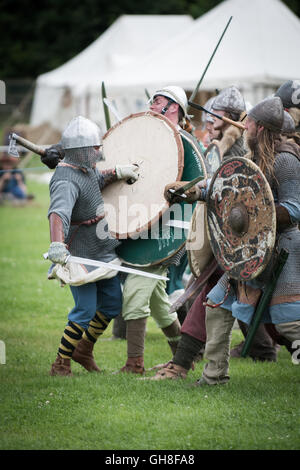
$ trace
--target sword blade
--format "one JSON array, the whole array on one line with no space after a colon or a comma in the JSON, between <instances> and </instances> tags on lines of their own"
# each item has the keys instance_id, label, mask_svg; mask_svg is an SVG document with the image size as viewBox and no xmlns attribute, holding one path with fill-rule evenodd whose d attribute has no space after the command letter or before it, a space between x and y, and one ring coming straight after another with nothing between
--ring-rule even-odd
<instances>
[{"instance_id":1,"label":"sword blade","mask_svg":"<svg viewBox=\"0 0 300 470\"><path fill-rule=\"evenodd\" d=\"M123 272L130 273L146 277L167 281L170 278L145 271L143 271L127 267L118 265L112 263L108 263L96 260L88 259L71 255L65 260L68 261L73 262L77 264L82 264L92 266L109 268L114 270ZM48 258L48 253L46 253L42 256L46 259Z\"/></svg>"},{"instance_id":2,"label":"sword blade","mask_svg":"<svg viewBox=\"0 0 300 470\"><path fill-rule=\"evenodd\" d=\"M183 229L188 230L190 226L190 223L186 221L176 220L170 220L165 224L168 226Z\"/></svg>"}]
</instances>

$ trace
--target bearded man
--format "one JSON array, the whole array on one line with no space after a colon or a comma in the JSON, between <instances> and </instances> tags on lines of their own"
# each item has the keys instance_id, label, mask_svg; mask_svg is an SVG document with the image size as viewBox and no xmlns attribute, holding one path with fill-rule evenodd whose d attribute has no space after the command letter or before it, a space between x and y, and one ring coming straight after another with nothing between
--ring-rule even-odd
<instances>
[{"instance_id":1,"label":"bearded man","mask_svg":"<svg viewBox=\"0 0 300 470\"><path fill-rule=\"evenodd\" d=\"M201 356L207 340L206 323L206 309L204 305L205 300L208 293L216 285L223 274L222 270L218 267L210 277L200 293L198 294L189 310L181 328L181 338L172 359L161 368L152 379L155 380L185 378L199 355ZM218 137L212 141L217 143L223 160L236 156L245 156L247 152L243 137L242 130L220 119L214 118L214 130L218 133ZM217 97L213 98L211 106L213 111L221 116L227 117L235 121L241 120L244 116L246 108L244 99L240 91L235 86L231 86L222 90ZM260 325L256 333L250 353L250 356L255 360L261 360L276 361L277 357L277 352L273 341L263 325ZM246 337L248 328L247 324L243 321L239 320L239 325L244 337ZM166 187L165 196L169 202L174 202L170 193L168 193L168 188L173 187L173 183ZM237 349L232 350L232 356L240 357L240 353L242 348L243 342ZM200 189L194 193L194 199L195 201L200 193ZM176 183L175 186L182 183Z\"/></svg>"},{"instance_id":2,"label":"bearded man","mask_svg":"<svg viewBox=\"0 0 300 470\"><path fill-rule=\"evenodd\" d=\"M292 343L300 338L300 233L297 226L300 220L300 161L298 156L285 149L280 149L281 141L280 137L284 126L284 109L279 97L266 98L250 110L246 123L247 143L251 151L253 161L257 164L266 177L272 190L276 209L277 230L275 245L271 259L261 274L252 281L246 283L245 287L252 295L240 297L241 293L230 287L228 298L223 302L230 279L228 275L224 274L218 283L208 294L208 305L206 309L206 319L207 339L205 355L208 360L201 377L195 384L199 386L205 385L226 384L229 379L229 352L231 333L235 317L249 324L253 315L261 293L266 288L272 277L272 271L277 254L283 248L289 251L289 257L279 277L270 303L262 321L273 324L278 333ZM221 302L223 306L213 307Z\"/></svg>"}]
</instances>

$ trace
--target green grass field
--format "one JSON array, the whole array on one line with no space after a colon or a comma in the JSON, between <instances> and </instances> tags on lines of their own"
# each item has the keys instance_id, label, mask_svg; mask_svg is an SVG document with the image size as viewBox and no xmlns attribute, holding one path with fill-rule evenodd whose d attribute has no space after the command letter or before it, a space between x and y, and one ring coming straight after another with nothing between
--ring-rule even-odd
<instances>
[{"instance_id":1,"label":"green grass field","mask_svg":"<svg viewBox=\"0 0 300 470\"><path fill-rule=\"evenodd\" d=\"M1 247L1 280L0 339L6 345L6 364L0 364L0 450L39 450L163 450L235 450L258 449L295 450L300 448L300 366L292 364L289 353L283 348L279 351L278 363L255 363L250 359L232 359L230 366L231 381L227 386L196 388L190 387L201 374L204 362L199 362L186 380L157 382L142 380L133 375L111 374L124 365L126 358L126 340L111 340L111 325L95 348L95 357L103 372L99 374L90 374L77 364L73 365L74 376L70 378L51 377L48 373L56 353L69 310L74 304L68 287L61 288L56 281L47 281L48 262L43 260L42 255L50 247L47 214L48 202L48 186L28 181L29 191L35 194L35 199L25 207L0 206ZM148 322L144 363L147 368L171 358L169 348L162 333L150 318ZM233 346L241 340L240 330L233 330Z\"/></svg>"}]
</instances>

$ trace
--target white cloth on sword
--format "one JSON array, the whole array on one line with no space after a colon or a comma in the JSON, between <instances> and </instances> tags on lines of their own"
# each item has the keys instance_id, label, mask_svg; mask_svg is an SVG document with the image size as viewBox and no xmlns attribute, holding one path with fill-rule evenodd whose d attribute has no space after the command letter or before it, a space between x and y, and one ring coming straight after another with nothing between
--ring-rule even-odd
<instances>
[{"instance_id":1,"label":"white cloth on sword","mask_svg":"<svg viewBox=\"0 0 300 470\"><path fill-rule=\"evenodd\" d=\"M104 267L100 267L91 269L91 266L86 266L83 264L78 264L73 262L67 261L66 265L56 264L52 265L49 270L48 275L48 279L56 279L60 281L62 285L67 285L78 286L89 283L104 279L109 279L117 275L118 271L114 269ZM121 261L118 257L109 262L112 264L121 265Z\"/></svg>"}]
</instances>

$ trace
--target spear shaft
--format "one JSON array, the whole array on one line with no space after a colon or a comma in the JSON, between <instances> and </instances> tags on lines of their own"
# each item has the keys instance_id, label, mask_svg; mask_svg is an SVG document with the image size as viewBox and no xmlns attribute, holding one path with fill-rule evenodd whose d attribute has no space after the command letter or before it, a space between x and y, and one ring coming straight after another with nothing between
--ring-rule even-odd
<instances>
[{"instance_id":1,"label":"spear shaft","mask_svg":"<svg viewBox=\"0 0 300 470\"><path fill-rule=\"evenodd\" d=\"M207 64L197 85L190 98L190 101L194 101L193 100L197 94L206 73L219 46L226 32L233 17L231 16L219 40Z\"/></svg>"}]
</instances>

